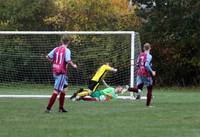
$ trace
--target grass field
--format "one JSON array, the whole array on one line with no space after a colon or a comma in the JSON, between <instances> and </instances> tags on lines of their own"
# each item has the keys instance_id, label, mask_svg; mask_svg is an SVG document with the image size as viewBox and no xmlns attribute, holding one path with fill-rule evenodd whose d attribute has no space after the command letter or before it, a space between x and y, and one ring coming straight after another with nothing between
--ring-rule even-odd
<instances>
[{"instance_id":1,"label":"grass field","mask_svg":"<svg viewBox=\"0 0 200 137\"><path fill-rule=\"evenodd\" d=\"M52 113L49 114L43 113L49 99L16 99L0 98L0 137L200 137L200 94L199 89L185 89L171 88L169 89L155 89L153 105L155 107L149 108L145 107L145 101L138 101L118 100L105 103L102 102L98 103L92 102L72 102L67 100L65 106L69 109L68 113L57 113L58 103L56 102ZM0 87L0 94L51 94L51 91L48 91L48 87L38 89L36 88L32 88L27 92L27 88L12 88Z\"/></svg>"}]
</instances>

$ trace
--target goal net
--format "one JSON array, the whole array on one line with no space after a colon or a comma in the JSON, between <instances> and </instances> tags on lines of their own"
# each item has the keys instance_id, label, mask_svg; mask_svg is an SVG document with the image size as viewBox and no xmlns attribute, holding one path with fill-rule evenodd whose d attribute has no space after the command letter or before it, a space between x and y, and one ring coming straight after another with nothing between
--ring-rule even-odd
<instances>
[{"instance_id":1,"label":"goal net","mask_svg":"<svg viewBox=\"0 0 200 137\"><path fill-rule=\"evenodd\" d=\"M81 86L82 87L87 87L88 81L96 71L101 65L107 62L111 63L112 66L118 69L117 73L108 73L108 74L105 80L108 84L112 86L121 85L134 85L135 69L135 64L136 58L141 50L141 46L139 34L135 32L100 32L95 32L0 32L0 87L5 86L23 86L28 85L27 90L30 90L30 88L39 88L45 85L52 87L53 83L53 79L51 69L51 64L45 57L51 50L57 46L63 36L70 37L71 42L68 48L71 50L73 62L77 64L78 68L74 69L69 65L68 69L69 85L69 89L76 89Z\"/></svg>"}]
</instances>

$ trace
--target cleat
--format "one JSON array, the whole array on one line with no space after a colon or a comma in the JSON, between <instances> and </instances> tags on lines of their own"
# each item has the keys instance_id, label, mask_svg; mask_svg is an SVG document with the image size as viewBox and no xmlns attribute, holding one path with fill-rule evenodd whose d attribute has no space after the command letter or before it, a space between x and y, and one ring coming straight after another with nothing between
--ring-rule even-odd
<instances>
[{"instance_id":1,"label":"cleat","mask_svg":"<svg viewBox=\"0 0 200 137\"><path fill-rule=\"evenodd\" d=\"M60 107L59 112L62 112L65 113L69 111L63 108L61 108Z\"/></svg>"},{"instance_id":2,"label":"cleat","mask_svg":"<svg viewBox=\"0 0 200 137\"><path fill-rule=\"evenodd\" d=\"M51 109L47 108L45 111L45 113L51 113Z\"/></svg>"},{"instance_id":3,"label":"cleat","mask_svg":"<svg viewBox=\"0 0 200 137\"><path fill-rule=\"evenodd\" d=\"M83 98L79 96L76 96L70 100L74 101L72 102L79 101Z\"/></svg>"},{"instance_id":4,"label":"cleat","mask_svg":"<svg viewBox=\"0 0 200 137\"><path fill-rule=\"evenodd\" d=\"M155 106L150 105L146 105L147 108L154 108Z\"/></svg>"},{"instance_id":5,"label":"cleat","mask_svg":"<svg viewBox=\"0 0 200 137\"><path fill-rule=\"evenodd\" d=\"M76 98L78 93L82 92L83 90L83 88L80 88L78 91L73 94L70 98L70 100L74 101L77 99L74 100L74 98Z\"/></svg>"},{"instance_id":6,"label":"cleat","mask_svg":"<svg viewBox=\"0 0 200 137\"><path fill-rule=\"evenodd\" d=\"M76 96L75 99L77 101L78 101L82 98L80 96Z\"/></svg>"},{"instance_id":7,"label":"cleat","mask_svg":"<svg viewBox=\"0 0 200 137\"><path fill-rule=\"evenodd\" d=\"M141 94L142 94L140 89L139 88L137 93L136 94L136 98L135 96L136 100L140 100L141 98Z\"/></svg>"},{"instance_id":8,"label":"cleat","mask_svg":"<svg viewBox=\"0 0 200 137\"><path fill-rule=\"evenodd\" d=\"M74 98L70 99L74 102L76 101L76 98Z\"/></svg>"},{"instance_id":9,"label":"cleat","mask_svg":"<svg viewBox=\"0 0 200 137\"><path fill-rule=\"evenodd\" d=\"M77 94L78 93L74 93L70 98L71 101L72 99L72 101L76 98Z\"/></svg>"},{"instance_id":10,"label":"cleat","mask_svg":"<svg viewBox=\"0 0 200 137\"><path fill-rule=\"evenodd\" d=\"M141 95L137 95L135 99L138 100L142 99L141 98Z\"/></svg>"},{"instance_id":11,"label":"cleat","mask_svg":"<svg viewBox=\"0 0 200 137\"><path fill-rule=\"evenodd\" d=\"M76 101L84 100L82 99L85 97L78 97L80 98L76 98Z\"/></svg>"}]
</instances>

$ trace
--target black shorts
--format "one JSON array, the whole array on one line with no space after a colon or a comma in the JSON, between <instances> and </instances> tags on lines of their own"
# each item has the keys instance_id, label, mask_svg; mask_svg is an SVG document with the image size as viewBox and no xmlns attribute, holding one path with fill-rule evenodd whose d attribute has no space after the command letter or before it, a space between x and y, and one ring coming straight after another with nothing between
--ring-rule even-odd
<instances>
[{"instance_id":1,"label":"black shorts","mask_svg":"<svg viewBox=\"0 0 200 137\"><path fill-rule=\"evenodd\" d=\"M93 92L98 88L99 84L99 82L91 80L89 82L88 89L89 89Z\"/></svg>"}]
</instances>

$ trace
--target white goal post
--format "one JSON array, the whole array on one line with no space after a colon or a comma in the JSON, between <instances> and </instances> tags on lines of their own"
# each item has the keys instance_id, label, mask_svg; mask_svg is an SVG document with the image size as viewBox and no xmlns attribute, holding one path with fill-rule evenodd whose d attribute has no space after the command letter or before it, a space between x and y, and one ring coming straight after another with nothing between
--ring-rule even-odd
<instances>
[{"instance_id":1,"label":"white goal post","mask_svg":"<svg viewBox=\"0 0 200 137\"><path fill-rule=\"evenodd\" d=\"M73 41L72 46L69 46L72 52L72 60L75 59L74 62L80 64L81 69L78 71L70 74L74 81L71 83L75 83L78 85L85 85L87 80L83 79L83 75L87 75L92 72L94 73L95 69L103 63L104 61L113 63L113 67L118 66L120 71L117 75L112 76L108 76L108 84L114 85L117 84L134 86L135 82L135 76L136 66L135 68L136 57L141 51L141 44L140 40L139 33L132 31L0 31L0 59L6 62L11 62L9 65L5 63L0 63L0 85L7 85L23 83L37 84L44 83L52 83L52 80L50 80L45 76L46 74L51 75L50 66L47 61L44 65L38 61L41 58L38 56L46 54L54 47L56 47L56 42L58 43L60 38L65 35L69 36L73 36ZM35 74L41 70L43 69L38 76ZM35 69L37 72L32 73ZM18 65L11 65L15 63ZM100 58L100 61L96 60ZM5 74L3 77L1 74ZM12 59L7 59L10 57ZM32 67L32 69L27 67ZM75 45L73 48L73 44ZM129 68L129 72L127 71ZM10 50L13 49L14 51Z\"/></svg>"}]
</instances>

